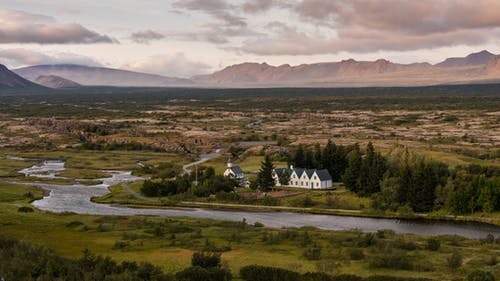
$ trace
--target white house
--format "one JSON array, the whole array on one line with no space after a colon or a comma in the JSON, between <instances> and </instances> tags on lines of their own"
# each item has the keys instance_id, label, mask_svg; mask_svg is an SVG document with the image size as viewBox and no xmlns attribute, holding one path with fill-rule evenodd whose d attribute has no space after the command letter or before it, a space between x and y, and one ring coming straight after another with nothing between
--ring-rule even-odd
<instances>
[{"instance_id":1,"label":"white house","mask_svg":"<svg viewBox=\"0 0 500 281\"><path fill-rule=\"evenodd\" d=\"M319 170L317 169L309 169L295 168L291 165L290 168L278 168L274 169L273 173L273 177L275 180L277 186L282 186L279 181L279 175L284 172L288 173L290 175L290 179L287 186L303 188L308 189L328 189L333 187L332 178L328 170L324 169Z\"/></svg>"},{"instance_id":2,"label":"white house","mask_svg":"<svg viewBox=\"0 0 500 281\"><path fill-rule=\"evenodd\" d=\"M243 170L238 166L234 166L231 160L232 159L229 159L227 164L227 168L224 173L223 175L226 177L231 177L239 181L241 186L247 187L249 184L247 179L244 174Z\"/></svg>"}]
</instances>

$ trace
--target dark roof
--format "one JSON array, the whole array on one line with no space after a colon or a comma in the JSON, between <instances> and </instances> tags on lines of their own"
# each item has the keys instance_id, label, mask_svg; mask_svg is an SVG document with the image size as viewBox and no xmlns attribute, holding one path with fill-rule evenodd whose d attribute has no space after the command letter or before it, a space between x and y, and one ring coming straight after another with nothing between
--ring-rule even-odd
<instances>
[{"instance_id":1,"label":"dark roof","mask_svg":"<svg viewBox=\"0 0 500 281\"><path fill-rule=\"evenodd\" d=\"M238 166L234 166L230 168L232 172L236 175L243 175L243 173L242 169Z\"/></svg>"},{"instance_id":2,"label":"dark roof","mask_svg":"<svg viewBox=\"0 0 500 281\"><path fill-rule=\"evenodd\" d=\"M292 170L287 168L275 168L274 171L277 174L275 175L279 175L284 171L285 171L289 174L293 173L292 172Z\"/></svg>"},{"instance_id":3,"label":"dark roof","mask_svg":"<svg viewBox=\"0 0 500 281\"><path fill-rule=\"evenodd\" d=\"M305 169L299 168L293 168L293 169L296 173L299 178L301 177Z\"/></svg>"},{"instance_id":4,"label":"dark roof","mask_svg":"<svg viewBox=\"0 0 500 281\"><path fill-rule=\"evenodd\" d=\"M310 178L311 178L314 173L316 170L314 169L305 169L305 171L304 171L309 179Z\"/></svg>"},{"instance_id":5,"label":"dark roof","mask_svg":"<svg viewBox=\"0 0 500 281\"><path fill-rule=\"evenodd\" d=\"M332 178L330 174L327 169L324 169L320 170L316 170L316 172L318 176L321 181L330 180L332 180Z\"/></svg>"}]
</instances>

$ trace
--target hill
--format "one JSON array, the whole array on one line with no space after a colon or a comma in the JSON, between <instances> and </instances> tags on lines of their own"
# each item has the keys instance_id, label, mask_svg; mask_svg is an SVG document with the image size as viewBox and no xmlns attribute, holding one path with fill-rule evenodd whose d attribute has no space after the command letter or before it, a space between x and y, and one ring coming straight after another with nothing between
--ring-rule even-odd
<instances>
[{"instance_id":1,"label":"hill","mask_svg":"<svg viewBox=\"0 0 500 281\"><path fill-rule=\"evenodd\" d=\"M59 76L51 75L47 75L49 76L40 76L36 78L34 82L49 88L61 89L62 88L76 88L81 87L81 85L73 81L63 78Z\"/></svg>"},{"instance_id":2,"label":"hill","mask_svg":"<svg viewBox=\"0 0 500 281\"><path fill-rule=\"evenodd\" d=\"M60 64L62 65L39 65L21 68L13 70L17 74L29 80L35 80L40 76L49 76L47 75L59 76L85 86L106 86L129 87L166 87L189 86L194 83L188 79L175 78L158 75L122 70L118 69L99 67L92 67L80 65Z\"/></svg>"},{"instance_id":3,"label":"hill","mask_svg":"<svg viewBox=\"0 0 500 281\"><path fill-rule=\"evenodd\" d=\"M15 73L11 71L6 67L4 65L0 64L0 89L30 89L43 88L43 87L21 77Z\"/></svg>"}]
</instances>

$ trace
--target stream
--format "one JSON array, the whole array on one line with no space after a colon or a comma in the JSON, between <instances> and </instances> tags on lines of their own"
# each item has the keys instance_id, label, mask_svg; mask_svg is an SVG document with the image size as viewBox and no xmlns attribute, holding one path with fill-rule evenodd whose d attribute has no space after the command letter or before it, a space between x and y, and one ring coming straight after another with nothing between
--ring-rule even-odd
<instances>
[{"instance_id":1,"label":"stream","mask_svg":"<svg viewBox=\"0 0 500 281\"><path fill-rule=\"evenodd\" d=\"M500 237L500 227L478 223L420 220L406 220L327 215L310 214L286 212L273 212L265 211L261 212L247 211L218 210L198 208L158 209L138 209L91 202L91 197L102 196L109 193L108 187L118 183L136 181L142 179L134 176L130 172L118 171L106 171L113 176L101 179L103 184L89 186L76 184L72 185L64 185L41 183L29 183L50 191L49 195L32 203L37 208L55 213L70 212L81 214L106 215L119 215L123 216L138 215L177 216L232 221L240 221L244 219L251 224L259 222L268 227L280 228L285 227L300 227L309 226L329 230L357 230L365 232L374 232L381 230L389 229L399 233L411 233L419 235L458 235L470 238L484 238L488 233ZM65 169L63 160L51 160L20 171L24 174L37 177L57 177L57 173Z\"/></svg>"}]
</instances>

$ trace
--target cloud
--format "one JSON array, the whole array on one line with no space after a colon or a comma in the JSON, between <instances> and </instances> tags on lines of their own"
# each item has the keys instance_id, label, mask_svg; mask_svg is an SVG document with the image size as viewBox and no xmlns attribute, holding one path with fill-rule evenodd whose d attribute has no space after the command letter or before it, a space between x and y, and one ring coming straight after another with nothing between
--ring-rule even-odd
<instances>
[{"instance_id":1,"label":"cloud","mask_svg":"<svg viewBox=\"0 0 500 281\"><path fill-rule=\"evenodd\" d=\"M342 51L364 53L379 51L406 51L463 45L474 46L493 42L500 34L500 1L488 0L469 1L461 0L429 0L411 1L389 0L374 1L356 0L338 0L334 1L312 0L288 1L255 0L244 3L242 8L250 13L262 11L275 7L286 9L301 20L301 25L291 19L292 24L274 21L265 25L266 34L245 39L241 45L231 49L259 55L297 55L334 54Z\"/></svg>"},{"instance_id":2,"label":"cloud","mask_svg":"<svg viewBox=\"0 0 500 281\"><path fill-rule=\"evenodd\" d=\"M266 11L270 9L275 3L277 1L271 0L249 0L244 3L242 7L245 12L254 14L255 13Z\"/></svg>"},{"instance_id":3,"label":"cloud","mask_svg":"<svg viewBox=\"0 0 500 281\"><path fill-rule=\"evenodd\" d=\"M158 32L151 30L144 30L146 31L141 31L133 33L132 32L131 39L131 40L137 43L144 44L148 44L151 42L149 41L158 40L165 38L165 35L162 34Z\"/></svg>"},{"instance_id":4,"label":"cloud","mask_svg":"<svg viewBox=\"0 0 500 281\"><path fill-rule=\"evenodd\" d=\"M86 56L69 53L60 53L53 55L49 55L34 51L25 49L15 48L17 49L8 49L0 50L0 63L5 64L12 68L17 67L34 65L47 64L76 64L92 66L101 66L101 64L92 58Z\"/></svg>"},{"instance_id":5,"label":"cloud","mask_svg":"<svg viewBox=\"0 0 500 281\"><path fill-rule=\"evenodd\" d=\"M224 44L230 42L229 38L238 37L243 37L251 35L255 33L249 29L245 18L238 15L234 12L238 9L238 6L232 5L223 0L178 0L171 5L177 9L192 11L198 11L207 14L212 17L215 21L199 24L198 30L186 32L178 32L176 31L164 33L167 37L179 40L198 41L205 41L216 44Z\"/></svg>"},{"instance_id":6,"label":"cloud","mask_svg":"<svg viewBox=\"0 0 500 281\"><path fill-rule=\"evenodd\" d=\"M425 34L454 31L460 29L470 29L496 27L500 27L500 2L495 0L480 0L476 1L462 0L451 0L445 1L427 0L411 1L389 0L374 1L352 0L323 1L318 0L302 0L295 5L294 11L302 17L314 21L318 24L327 24L342 28L355 26L373 30L385 30L407 32L414 34Z\"/></svg>"},{"instance_id":7,"label":"cloud","mask_svg":"<svg viewBox=\"0 0 500 281\"><path fill-rule=\"evenodd\" d=\"M173 3L173 7L180 9L195 11L200 11L208 14L220 22L224 25L231 26L246 26L247 24L245 18L235 15L232 11L236 10L236 6L230 5L224 0L179 0Z\"/></svg>"},{"instance_id":8,"label":"cloud","mask_svg":"<svg viewBox=\"0 0 500 281\"><path fill-rule=\"evenodd\" d=\"M500 28L492 30L459 30L447 32L433 33L423 35L409 34L402 34L397 32L387 31L376 31L356 28L346 29L327 36L325 32L310 33L300 30L296 27L279 22L273 22L268 25L269 34L258 38L245 40L238 49L244 52L261 55L303 55L337 53L342 51L346 51L360 53L367 53L381 51L403 51L434 48L445 46L464 45L479 45L488 42L490 37L496 37L500 36Z\"/></svg>"},{"instance_id":9,"label":"cloud","mask_svg":"<svg viewBox=\"0 0 500 281\"><path fill-rule=\"evenodd\" d=\"M130 70L149 73L155 73L173 77L190 77L195 75L207 73L212 70L210 66L202 62L195 61L188 58L182 53L177 53L173 55L155 55L147 58L147 59L127 64L123 67Z\"/></svg>"},{"instance_id":10,"label":"cloud","mask_svg":"<svg viewBox=\"0 0 500 281\"><path fill-rule=\"evenodd\" d=\"M116 39L98 33L94 31L90 30L79 24L73 23L66 24L57 22L55 18L43 15L27 13L22 11L10 10L0 10L0 43L6 44L11 43L27 43L50 44L62 44L75 43L80 44L103 43L117 43Z\"/></svg>"}]
</instances>

